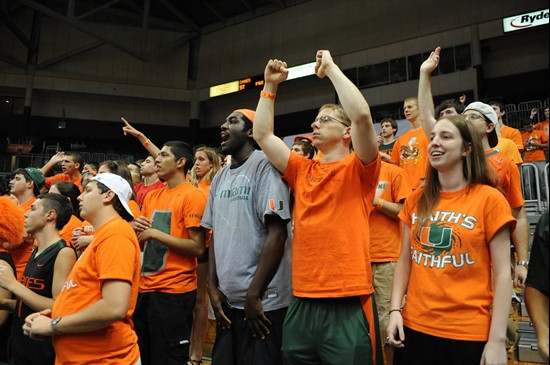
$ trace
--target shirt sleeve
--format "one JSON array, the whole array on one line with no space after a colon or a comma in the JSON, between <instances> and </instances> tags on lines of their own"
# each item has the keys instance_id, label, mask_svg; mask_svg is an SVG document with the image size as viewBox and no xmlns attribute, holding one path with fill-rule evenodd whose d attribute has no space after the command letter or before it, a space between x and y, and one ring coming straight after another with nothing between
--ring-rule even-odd
<instances>
[{"instance_id":1,"label":"shirt sleeve","mask_svg":"<svg viewBox=\"0 0 550 365\"><path fill-rule=\"evenodd\" d=\"M132 283L138 260L136 256L137 252L135 244L130 236L131 232L124 227L117 226L112 230L116 229L116 233L112 234L99 244L97 248L97 269L100 280L123 280ZM137 238L133 238L137 241Z\"/></svg>"},{"instance_id":2,"label":"shirt sleeve","mask_svg":"<svg viewBox=\"0 0 550 365\"><path fill-rule=\"evenodd\" d=\"M288 186L282 179L281 174L266 160L258 174L259 178L256 188L257 192L255 202L256 211L261 222L265 224L265 216L270 215L276 215L284 220L288 220L291 218L290 207L290 191Z\"/></svg>"},{"instance_id":3,"label":"shirt sleeve","mask_svg":"<svg viewBox=\"0 0 550 365\"><path fill-rule=\"evenodd\" d=\"M418 201L420 198L423 189L418 189L410 195L405 201L403 208L399 214L398 217L403 223L412 228L413 223L412 221L413 215L417 208Z\"/></svg>"},{"instance_id":4,"label":"shirt sleeve","mask_svg":"<svg viewBox=\"0 0 550 365\"><path fill-rule=\"evenodd\" d=\"M519 169L514 163L510 163L507 167L509 171L509 179L510 177L508 189L506 192L506 198L508 201L511 208L516 208L520 207L524 205L524 200L521 188L521 183Z\"/></svg>"},{"instance_id":5,"label":"shirt sleeve","mask_svg":"<svg viewBox=\"0 0 550 365\"><path fill-rule=\"evenodd\" d=\"M184 217L184 223L187 228L200 227L206 205L206 199L203 193L198 189L193 187L186 200L186 202L183 208Z\"/></svg>"},{"instance_id":6,"label":"shirt sleeve","mask_svg":"<svg viewBox=\"0 0 550 365\"><path fill-rule=\"evenodd\" d=\"M485 238L487 243L491 241L496 233L505 225L509 225L510 233L515 229L516 220L512 215L509 203L507 201L503 195L497 189L493 189L490 193L486 195L486 199L483 203L484 211L483 217L484 221ZM483 199L483 196L478 198Z\"/></svg>"},{"instance_id":7,"label":"shirt sleeve","mask_svg":"<svg viewBox=\"0 0 550 365\"><path fill-rule=\"evenodd\" d=\"M301 164L305 160L310 161L306 157L300 156L293 152L291 152L289 158L285 172L282 177L289 185L294 191L297 179Z\"/></svg>"},{"instance_id":8,"label":"shirt sleeve","mask_svg":"<svg viewBox=\"0 0 550 365\"><path fill-rule=\"evenodd\" d=\"M404 170L400 170L395 176L392 182L392 198L394 203L400 203L404 201L412 192L410 185L406 178L406 174Z\"/></svg>"},{"instance_id":9,"label":"shirt sleeve","mask_svg":"<svg viewBox=\"0 0 550 365\"><path fill-rule=\"evenodd\" d=\"M399 156L400 144L399 137L395 142L394 146L393 147L391 156L391 160L394 164L399 165Z\"/></svg>"}]
</instances>

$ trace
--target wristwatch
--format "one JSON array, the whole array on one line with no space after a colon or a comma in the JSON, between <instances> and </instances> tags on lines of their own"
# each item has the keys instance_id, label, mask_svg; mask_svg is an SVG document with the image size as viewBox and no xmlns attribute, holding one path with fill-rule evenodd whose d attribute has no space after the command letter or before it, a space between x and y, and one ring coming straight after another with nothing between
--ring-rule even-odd
<instances>
[{"instance_id":1,"label":"wristwatch","mask_svg":"<svg viewBox=\"0 0 550 365\"><path fill-rule=\"evenodd\" d=\"M524 260L517 262L516 266L517 265L523 266L527 268L528 266L528 261Z\"/></svg>"},{"instance_id":2,"label":"wristwatch","mask_svg":"<svg viewBox=\"0 0 550 365\"><path fill-rule=\"evenodd\" d=\"M57 329L57 324L59 323L62 318L63 317L57 316L59 317L54 318L50 323L51 328L53 333L57 335L63 334Z\"/></svg>"}]
</instances>

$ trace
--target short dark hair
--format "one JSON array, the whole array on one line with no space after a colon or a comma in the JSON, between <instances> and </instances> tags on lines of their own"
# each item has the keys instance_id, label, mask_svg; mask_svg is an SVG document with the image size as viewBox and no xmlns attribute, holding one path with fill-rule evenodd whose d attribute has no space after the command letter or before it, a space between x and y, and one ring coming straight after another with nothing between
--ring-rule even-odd
<instances>
[{"instance_id":1,"label":"short dark hair","mask_svg":"<svg viewBox=\"0 0 550 365\"><path fill-rule=\"evenodd\" d=\"M74 183L65 181L56 182L53 186L56 186L59 191L61 195L69 199L72 209L73 214L80 219L79 204L78 197L81 193L78 187Z\"/></svg>"},{"instance_id":2,"label":"short dark hair","mask_svg":"<svg viewBox=\"0 0 550 365\"><path fill-rule=\"evenodd\" d=\"M20 174L23 175L24 178L26 182L33 182L33 192L35 196L41 195L40 194L40 189L44 186L37 186L37 185L31 177L26 171L24 168L18 168L13 172L13 176Z\"/></svg>"},{"instance_id":3,"label":"short dark hair","mask_svg":"<svg viewBox=\"0 0 550 365\"><path fill-rule=\"evenodd\" d=\"M521 122L523 126L530 125L528 124L532 124L534 123L532 119L528 118L523 118Z\"/></svg>"},{"instance_id":4,"label":"short dark hair","mask_svg":"<svg viewBox=\"0 0 550 365\"><path fill-rule=\"evenodd\" d=\"M55 225L57 230L61 230L69 221L71 217L72 213L72 209L67 199L63 196L57 194L49 193L41 194L36 198L41 200L44 211L53 210L56 212L56 220Z\"/></svg>"},{"instance_id":5,"label":"short dark hair","mask_svg":"<svg viewBox=\"0 0 550 365\"><path fill-rule=\"evenodd\" d=\"M68 156L72 157L74 163L78 163L79 165L79 172L83 172L82 171L84 164L84 160L82 156L79 152L73 151L68 151L64 153L66 157L67 156Z\"/></svg>"},{"instance_id":6,"label":"short dark hair","mask_svg":"<svg viewBox=\"0 0 550 365\"><path fill-rule=\"evenodd\" d=\"M487 103L491 106L498 106L501 112L504 112L505 110L505 106L502 101L498 100L494 99L496 100L492 100Z\"/></svg>"},{"instance_id":7,"label":"short dark hair","mask_svg":"<svg viewBox=\"0 0 550 365\"><path fill-rule=\"evenodd\" d=\"M125 162L121 160L107 160L99 164L99 166L106 166L111 173L118 175L125 179L129 183L133 191L133 186L132 177L131 173Z\"/></svg>"},{"instance_id":8,"label":"short dark hair","mask_svg":"<svg viewBox=\"0 0 550 365\"><path fill-rule=\"evenodd\" d=\"M396 121L392 118L386 117L387 118L383 118L380 123L380 125L381 127L383 123L390 123L392 128L392 129L396 130L394 132L395 135L397 133L398 129L398 125Z\"/></svg>"},{"instance_id":9,"label":"short dark hair","mask_svg":"<svg viewBox=\"0 0 550 365\"><path fill-rule=\"evenodd\" d=\"M464 104L460 103L457 99L447 99L443 101L437 106L436 111L436 119L440 118L439 117L439 113L444 110L446 109L453 108L456 110L457 114L462 114L465 108Z\"/></svg>"},{"instance_id":10,"label":"short dark hair","mask_svg":"<svg viewBox=\"0 0 550 365\"><path fill-rule=\"evenodd\" d=\"M134 217L128 213L120 201L119 197L115 194L112 200L112 205L115 211L125 220L129 222L133 221ZM105 185L99 182L94 180L97 184L98 189L101 193L105 193L111 189L109 188Z\"/></svg>"},{"instance_id":11,"label":"short dark hair","mask_svg":"<svg viewBox=\"0 0 550 365\"><path fill-rule=\"evenodd\" d=\"M84 165L90 165L97 173L97 171L99 168L99 163L94 161L87 161L89 162L85 162Z\"/></svg>"},{"instance_id":12,"label":"short dark hair","mask_svg":"<svg viewBox=\"0 0 550 365\"><path fill-rule=\"evenodd\" d=\"M194 163L194 156L192 147L188 144L182 141L168 141L163 146L169 147L172 154L174 154L176 162L181 158L185 158L184 173L186 174L193 165Z\"/></svg>"},{"instance_id":13,"label":"short dark hair","mask_svg":"<svg viewBox=\"0 0 550 365\"><path fill-rule=\"evenodd\" d=\"M316 152L316 148L312 143L307 140L299 140L295 142L294 141L293 146L295 145L300 146L304 153L304 156L310 159L314 157Z\"/></svg>"}]
</instances>

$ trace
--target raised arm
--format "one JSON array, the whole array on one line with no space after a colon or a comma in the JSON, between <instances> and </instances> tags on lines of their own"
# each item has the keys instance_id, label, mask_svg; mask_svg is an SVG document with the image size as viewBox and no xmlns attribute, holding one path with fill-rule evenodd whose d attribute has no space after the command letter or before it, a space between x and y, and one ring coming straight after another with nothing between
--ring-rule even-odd
<instances>
[{"instance_id":1,"label":"raised arm","mask_svg":"<svg viewBox=\"0 0 550 365\"><path fill-rule=\"evenodd\" d=\"M423 130L428 138L433 127L436 122L434 115L434 106L431 88L431 73L438 67L441 48L437 47L423 63L420 68L420 73L418 91L418 103L419 115Z\"/></svg>"},{"instance_id":2,"label":"raised arm","mask_svg":"<svg viewBox=\"0 0 550 365\"><path fill-rule=\"evenodd\" d=\"M274 108L276 95L279 84L287 79L288 75L287 64L281 60L274 59L269 61L265 68L264 77L265 83L256 110L253 126L253 137L274 166L283 174L286 169L290 155L290 150L283 141L274 134Z\"/></svg>"},{"instance_id":3,"label":"raised arm","mask_svg":"<svg viewBox=\"0 0 550 365\"><path fill-rule=\"evenodd\" d=\"M61 152L58 152L53 156L51 158L40 170L44 176L57 164L62 162L64 158L64 152L60 151Z\"/></svg>"},{"instance_id":4,"label":"raised arm","mask_svg":"<svg viewBox=\"0 0 550 365\"><path fill-rule=\"evenodd\" d=\"M130 124L124 117L121 117L122 122L126 125L122 128L124 135L130 135L138 139L142 145L146 148L153 158L156 158L160 151L160 149L153 143L141 132L136 129L132 126Z\"/></svg>"},{"instance_id":5,"label":"raised arm","mask_svg":"<svg viewBox=\"0 0 550 365\"><path fill-rule=\"evenodd\" d=\"M339 100L346 113L352 122L351 131L352 140L354 151L363 163L368 163L373 161L378 156L378 149L377 136L373 125L372 118L369 106L359 89L349 80L334 62L328 50L319 50L316 55L316 70L318 77L323 78L326 76L330 79L338 95Z\"/></svg>"}]
</instances>

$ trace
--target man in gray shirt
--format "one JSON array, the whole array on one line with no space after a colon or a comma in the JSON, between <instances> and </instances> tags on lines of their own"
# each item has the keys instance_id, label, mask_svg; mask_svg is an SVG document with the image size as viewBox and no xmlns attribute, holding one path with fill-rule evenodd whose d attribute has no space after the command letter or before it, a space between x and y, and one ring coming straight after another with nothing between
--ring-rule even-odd
<instances>
[{"instance_id":1,"label":"man in gray shirt","mask_svg":"<svg viewBox=\"0 0 550 365\"><path fill-rule=\"evenodd\" d=\"M213 365L282 364L281 352L282 324L291 298L290 245L291 240L289 194L289 188L281 179L280 174L258 148L252 137L252 124L255 112L240 108L229 115L221 128L221 152L232 156L231 165L221 170L212 181L208 202L201 225L214 231L209 253L209 293L217 321L217 333L213 353Z\"/></svg>"}]
</instances>

